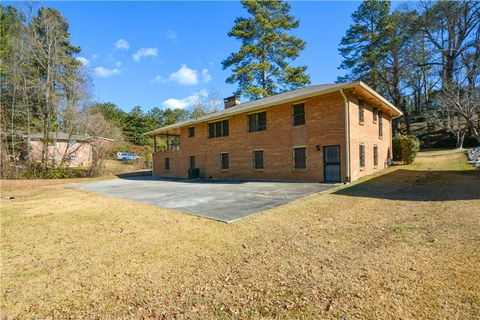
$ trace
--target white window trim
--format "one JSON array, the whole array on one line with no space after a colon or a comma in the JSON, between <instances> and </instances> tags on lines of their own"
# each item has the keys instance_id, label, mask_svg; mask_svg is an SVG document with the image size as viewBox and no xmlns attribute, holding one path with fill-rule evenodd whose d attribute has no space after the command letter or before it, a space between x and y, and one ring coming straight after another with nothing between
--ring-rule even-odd
<instances>
[{"instance_id":1,"label":"white window trim","mask_svg":"<svg viewBox=\"0 0 480 320\"><path fill-rule=\"evenodd\" d=\"M195 126L190 126L188 127L187 128L187 137L190 138L194 138L196 133ZM193 136L190 136L190 129L192 129L193 127Z\"/></svg>"},{"instance_id":2,"label":"white window trim","mask_svg":"<svg viewBox=\"0 0 480 320\"><path fill-rule=\"evenodd\" d=\"M298 128L305 127L306 125L307 116L306 107L306 101L299 101L301 102L296 102L291 104L291 122L292 128ZM299 105L300 105L303 104L304 106L304 123L300 125L294 125L294 114L293 112L294 106Z\"/></svg>"},{"instance_id":3,"label":"white window trim","mask_svg":"<svg viewBox=\"0 0 480 320\"><path fill-rule=\"evenodd\" d=\"M292 167L294 171L303 172L307 171L308 167L307 147L306 145L305 145L297 145L299 146L294 146L292 149ZM294 150L299 148L305 148L305 168L295 168L295 152Z\"/></svg>"},{"instance_id":4,"label":"white window trim","mask_svg":"<svg viewBox=\"0 0 480 320\"><path fill-rule=\"evenodd\" d=\"M264 149L254 149L252 152L252 162L253 166L252 166L254 171L264 171L265 167L265 164ZM262 151L263 157L263 168L259 169L255 168L255 152L258 151Z\"/></svg>"},{"instance_id":5,"label":"white window trim","mask_svg":"<svg viewBox=\"0 0 480 320\"><path fill-rule=\"evenodd\" d=\"M223 171L229 171L230 169L230 161L229 152L220 152L220 170ZM228 154L228 168L226 169L222 168L222 163L223 165L222 159L223 161L222 156L224 154Z\"/></svg>"},{"instance_id":6,"label":"white window trim","mask_svg":"<svg viewBox=\"0 0 480 320\"><path fill-rule=\"evenodd\" d=\"M172 159L169 157L163 157L164 161L163 162L163 169L164 171L168 171L171 170L171 163L170 159ZM168 162L168 168L166 168L166 159L169 159Z\"/></svg>"},{"instance_id":7,"label":"white window trim","mask_svg":"<svg viewBox=\"0 0 480 320\"><path fill-rule=\"evenodd\" d=\"M196 164L197 165L196 161L197 162L196 156L195 154L191 154L188 156L189 158L188 157L189 161L189 167L188 167L190 170L191 166L191 157L195 157L195 167L193 168L197 168Z\"/></svg>"},{"instance_id":8,"label":"white window trim","mask_svg":"<svg viewBox=\"0 0 480 320\"><path fill-rule=\"evenodd\" d=\"M366 152L365 143L361 142L359 144L359 160L358 158L359 162L359 165L360 171L365 171L366 165ZM363 146L363 150L364 156L363 155L364 160L364 164L363 168L361 165L360 156L360 146Z\"/></svg>"}]
</instances>

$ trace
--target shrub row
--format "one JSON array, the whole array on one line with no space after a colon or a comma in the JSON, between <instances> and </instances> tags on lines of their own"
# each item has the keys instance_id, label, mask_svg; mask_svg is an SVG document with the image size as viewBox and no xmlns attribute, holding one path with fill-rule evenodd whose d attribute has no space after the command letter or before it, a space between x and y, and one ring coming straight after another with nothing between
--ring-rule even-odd
<instances>
[{"instance_id":1,"label":"shrub row","mask_svg":"<svg viewBox=\"0 0 480 320\"><path fill-rule=\"evenodd\" d=\"M420 143L419 139L415 136L411 135L406 136L406 135L397 134L393 139L393 161L402 161L406 164L412 164L417 154L420 149Z\"/></svg>"},{"instance_id":2,"label":"shrub row","mask_svg":"<svg viewBox=\"0 0 480 320\"><path fill-rule=\"evenodd\" d=\"M92 176L92 171L88 168L75 168L63 167L45 168L41 168L33 166L26 169L24 173L24 177L28 179L60 179L79 178L83 178L87 177Z\"/></svg>"}]
</instances>

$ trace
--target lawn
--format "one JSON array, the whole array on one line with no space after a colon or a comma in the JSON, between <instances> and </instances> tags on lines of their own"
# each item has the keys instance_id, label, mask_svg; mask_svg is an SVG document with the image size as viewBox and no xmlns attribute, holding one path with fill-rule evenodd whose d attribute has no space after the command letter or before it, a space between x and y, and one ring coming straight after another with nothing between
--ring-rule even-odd
<instances>
[{"instance_id":1,"label":"lawn","mask_svg":"<svg viewBox=\"0 0 480 320\"><path fill-rule=\"evenodd\" d=\"M194 318L201 319L224 318L255 319L262 318L387 319L478 319L480 310L480 174L467 165L464 152L423 152L411 166L393 166L380 174L362 179L351 186L305 198L231 224L221 223L150 206L65 188L58 181L2 182L2 196L13 195L13 200L1 200L1 317L26 319L103 318Z\"/></svg>"}]
</instances>

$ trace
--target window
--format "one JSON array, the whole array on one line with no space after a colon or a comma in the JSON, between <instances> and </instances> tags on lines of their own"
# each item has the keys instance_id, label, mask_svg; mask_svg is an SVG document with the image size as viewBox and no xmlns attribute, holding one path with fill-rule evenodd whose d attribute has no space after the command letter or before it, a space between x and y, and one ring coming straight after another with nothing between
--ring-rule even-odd
<instances>
[{"instance_id":1,"label":"window","mask_svg":"<svg viewBox=\"0 0 480 320\"><path fill-rule=\"evenodd\" d=\"M364 123L364 114L365 104L364 100L359 100L359 105L358 103L359 111L359 123L362 124Z\"/></svg>"},{"instance_id":2,"label":"window","mask_svg":"<svg viewBox=\"0 0 480 320\"><path fill-rule=\"evenodd\" d=\"M294 160L293 158L294 164L294 169L306 169L306 148L304 147L295 147L293 150L293 154Z\"/></svg>"},{"instance_id":3,"label":"window","mask_svg":"<svg viewBox=\"0 0 480 320\"><path fill-rule=\"evenodd\" d=\"M229 154L225 152L223 153L221 153L221 169L224 170L228 170L229 168Z\"/></svg>"},{"instance_id":4,"label":"window","mask_svg":"<svg viewBox=\"0 0 480 320\"><path fill-rule=\"evenodd\" d=\"M192 169L196 168L196 164L195 162L196 158L195 155L191 155L193 156L190 156L190 169Z\"/></svg>"},{"instance_id":5,"label":"window","mask_svg":"<svg viewBox=\"0 0 480 320\"><path fill-rule=\"evenodd\" d=\"M253 153L253 166L254 170L260 170L264 169L264 163L263 150L255 150Z\"/></svg>"},{"instance_id":6,"label":"window","mask_svg":"<svg viewBox=\"0 0 480 320\"><path fill-rule=\"evenodd\" d=\"M378 111L378 125L379 135L379 139L382 139L383 137L383 115L381 111Z\"/></svg>"},{"instance_id":7,"label":"window","mask_svg":"<svg viewBox=\"0 0 480 320\"><path fill-rule=\"evenodd\" d=\"M166 157L168 158L164 158L164 168L165 170L169 170L170 168L170 158Z\"/></svg>"},{"instance_id":8,"label":"window","mask_svg":"<svg viewBox=\"0 0 480 320\"><path fill-rule=\"evenodd\" d=\"M76 140L70 140L69 143L69 148L73 148L76 147L76 142L77 144Z\"/></svg>"},{"instance_id":9,"label":"window","mask_svg":"<svg viewBox=\"0 0 480 320\"><path fill-rule=\"evenodd\" d=\"M193 127L189 127L188 130L188 137L194 137L195 135L195 128Z\"/></svg>"},{"instance_id":10,"label":"window","mask_svg":"<svg viewBox=\"0 0 480 320\"><path fill-rule=\"evenodd\" d=\"M221 137L228 136L229 134L229 121L227 120L222 120L224 121L220 121L208 124L208 137L211 138Z\"/></svg>"},{"instance_id":11,"label":"window","mask_svg":"<svg viewBox=\"0 0 480 320\"><path fill-rule=\"evenodd\" d=\"M292 106L292 120L293 126L305 125L305 114L304 105L303 103L301 104L297 104Z\"/></svg>"},{"instance_id":12,"label":"window","mask_svg":"<svg viewBox=\"0 0 480 320\"><path fill-rule=\"evenodd\" d=\"M377 108L373 108L373 123L377 123L378 114L378 110Z\"/></svg>"},{"instance_id":13,"label":"window","mask_svg":"<svg viewBox=\"0 0 480 320\"><path fill-rule=\"evenodd\" d=\"M260 113L250 114L248 116L248 131L251 132L265 131L267 129L267 125L266 112L258 112Z\"/></svg>"},{"instance_id":14,"label":"window","mask_svg":"<svg viewBox=\"0 0 480 320\"><path fill-rule=\"evenodd\" d=\"M359 147L359 157L360 167L361 169L365 168L365 148L364 144L360 144Z\"/></svg>"},{"instance_id":15,"label":"window","mask_svg":"<svg viewBox=\"0 0 480 320\"><path fill-rule=\"evenodd\" d=\"M378 165L378 149L377 145L374 145L373 150L373 157L374 167L377 167Z\"/></svg>"}]
</instances>

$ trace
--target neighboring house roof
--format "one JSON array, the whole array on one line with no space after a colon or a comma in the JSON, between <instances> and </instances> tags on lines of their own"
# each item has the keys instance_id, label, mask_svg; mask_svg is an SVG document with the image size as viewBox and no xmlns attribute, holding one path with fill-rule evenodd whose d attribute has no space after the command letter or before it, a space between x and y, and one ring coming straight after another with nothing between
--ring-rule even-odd
<instances>
[{"instance_id":1,"label":"neighboring house roof","mask_svg":"<svg viewBox=\"0 0 480 320\"><path fill-rule=\"evenodd\" d=\"M82 135L74 134L70 134L62 132L54 132L50 134L50 139L57 140L63 140L68 141L72 140L81 141L91 141L89 140L99 139L113 142L115 140L111 139L102 137L97 137ZM32 133L34 134L30 134L30 139L33 140L40 140L44 139L44 134L42 133ZM29 136L23 133L23 137L26 138Z\"/></svg>"},{"instance_id":2,"label":"neighboring house roof","mask_svg":"<svg viewBox=\"0 0 480 320\"><path fill-rule=\"evenodd\" d=\"M156 129L144 134L152 136L173 131L183 127L204 122L223 118L237 114L256 110L289 102L294 102L299 100L330 93L346 89L360 87L372 95L383 103L388 108L392 111L392 117L402 116L402 112L378 93L366 84L361 81L354 82L317 85L313 85L283 93L278 94L264 98L240 104L230 108L202 116L192 119Z\"/></svg>"}]
</instances>

